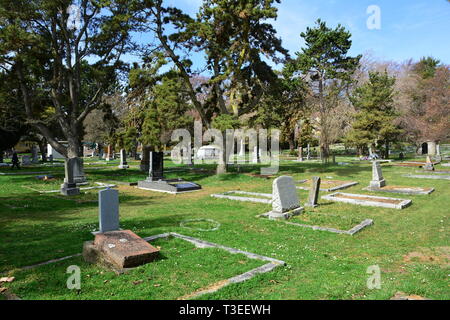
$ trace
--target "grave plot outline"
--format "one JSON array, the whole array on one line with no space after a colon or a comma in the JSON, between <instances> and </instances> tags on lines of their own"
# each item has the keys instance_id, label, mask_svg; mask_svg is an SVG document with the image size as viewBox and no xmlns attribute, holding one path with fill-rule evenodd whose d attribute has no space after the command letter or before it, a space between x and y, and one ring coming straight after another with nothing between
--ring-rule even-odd
<instances>
[{"instance_id":1,"label":"grave plot outline","mask_svg":"<svg viewBox=\"0 0 450 320\"><path fill-rule=\"evenodd\" d=\"M147 242L159 239L168 239L172 237L186 241L200 249L205 248L217 248L228 252L231 254L244 254L247 258L255 260L266 261L267 263L251 270L224 280L212 284L207 287L198 290L194 292L178 298L178 300L183 300L196 298L205 294L216 292L225 287L232 284L244 282L260 274L263 274L271 271L278 267L288 265L285 261L233 248L210 242L196 238L172 232L168 232L143 238L142 239ZM82 256L82 253L78 253L71 255L53 259L35 264L18 268L15 270L28 270L51 264L56 263L77 257Z\"/></svg>"},{"instance_id":2,"label":"grave plot outline","mask_svg":"<svg viewBox=\"0 0 450 320\"><path fill-rule=\"evenodd\" d=\"M348 188L359 184L359 182L351 181L330 180L322 180L321 183L321 188L318 190L326 192L331 192ZM324 188L323 185L328 183L329 182L335 182L333 181L338 181L344 183L340 185L335 187L329 188ZM303 186L298 186L296 185L296 189L309 191L311 187ZM312 179L305 179L301 180L295 181L296 184L300 184L306 183Z\"/></svg>"},{"instance_id":3,"label":"grave plot outline","mask_svg":"<svg viewBox=\"0 0 450 320\"><path fill-rule=\"evenodd\" d=\"M412 200L407 199L393 198L367 195L363 194L353 194L347 193L338 192L331 194L322 196L321 199L336 202L340 202L357 205L373 207L379 207L395 209L404 209L412 204ZM395 200L401 202L397 204L376 201L377 199L384 200ZM366 198L373 199L373 201L365 199L354 199L338 197L340 195L353 197Z\"/></svg>"}]
</instances>

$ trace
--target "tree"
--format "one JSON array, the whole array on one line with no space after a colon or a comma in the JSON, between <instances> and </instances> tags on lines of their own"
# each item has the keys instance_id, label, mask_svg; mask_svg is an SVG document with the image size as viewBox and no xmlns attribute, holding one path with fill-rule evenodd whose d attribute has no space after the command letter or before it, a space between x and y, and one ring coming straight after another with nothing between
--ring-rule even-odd
<instances>
[{"instance_id":1,"label":"tree","mask_svg":"<svg viewBox=\"0 0 450 320\"><path fill-rule=\"evenodd\" d=\"M330 118L331 111L336 107L338 99L346 90L351 82L351 77L358 66L361 55L355 57L351 57L347 55L352 43L350 32L346 31L344 27L339 25L334 29L327 27L326 23L318 19L314 28L308 27L306 31L301 33L301 37L305 39L305 48L300 52L296 53L297 57L291 64L291 73L303 76L310 86L312 94L314 98L319 121L318 126L318 130L320 133L320 146L322 155L327 162L330 152L329 147L332 142L330 132L331 127Z\"/></svg>"},{"instance_id":2,"label":"tree","mask_svg":"<svg viewBox=\"0 0 450 320\"><path fill-rule=\"evenodd\" d=\"M9 72L14 73L18 80L28 123L36 128L58 152L70 158L82 155L81 140L83 136L83 122L89 113L101 105L103 95L115 83L117 73L123 65L120 59L124 53L131 49L130 35L137 27L137 11L140 1L131 1L119 0L105 1L81 0L77 1L67 0L54 1L50 0L3 0L0 4L0 65ZM33 102L42 91L51 98L54 117L59 125L63 136L68 143L67 147L60 143L55 133L42 119L40 110L36 108ZM69 9L74 9L79 15L79 20L74 19Z\"/></svg>"},{"instance_id":3,"label":"tree","mask_svg":"<svg viewBox=\"0 0 450 320\"><path fill-rule=\"evenodd\" d=\"M177 68L185 84L192 104L206 127L210 128L214 117L233 114L237 116L241 114L248 113L255 109L263 94L264 90L272 82L276 80L276 75L262 57L263 53L268 59L277 60L277 54L287 55L287 51L281 46L281 41L277 38L273 26L264 20L276 18L277 10L273 5L274 0L239 0L235 1L223 0L204 0L196 19L192 18L175 8L164 8L161 0L156 0L150 8L150 29L154 31L165 54ZM209 71L211 75L208 82L202 85L209 87L207 98L202 101L198 98L198 91L190 81L196 73L192 70L192 62L181 54L194 52L202 52L205 56L205 69ZM217 173L226 172L226 158L218 165ZM172 25L176 31L168 37L164 32L167 25ZM225 158L227 153L223 152Z\"/></svg>"},{"instance_id":4,"label":"tree","mask_svg":"<svg viewBox=\"0 0 450 320\"><path fill-rule=\"evenodd\" d=\"M396 112L394 104L394 90L395 78L389 76L386 71L384 73L376 72L369 72L369 81L356 89L351 97L351 100L357 112L354 116L354 120L352 124L352 128L348 134L346 140L348 144L358 147L361 150L368 146L375 149L377 145L385 145L384 157L388 159L389 153L389 144L397 140L401 131L398 127L395 122L399 114Z\"/></svg>"},{"instance_id":5,"label":"tree","mask_svg":"<svg viewBox=\"0 0 450 320\"><path fill-rule=\"evenodd\" d=\"M421 142L430 141L440 141L448 139L450 136L450 82L450 66L442 66L435 69L432 78L420 78L414 91L410 93L412 96L412 100L403 118L406 127L408 125L408 130L413 131L417 140Z\"/></svg>"}]
</instances>

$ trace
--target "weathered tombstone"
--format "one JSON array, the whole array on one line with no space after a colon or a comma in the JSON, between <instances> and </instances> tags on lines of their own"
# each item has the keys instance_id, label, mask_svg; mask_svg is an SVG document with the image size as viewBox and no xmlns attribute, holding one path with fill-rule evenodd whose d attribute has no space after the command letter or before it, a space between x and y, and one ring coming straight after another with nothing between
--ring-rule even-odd
<instances>
[{"instance_id":1,"label":"weathered tombstone","mask_svg":"<svg viewBox=\"0 0 450 320\"><path fill-rule=\"evenodd\" d=\"M281 176L274 180L273 184L272 199L272 211L266 214L270 219L281 219L279 218L287 219L292 216L300 214L304 210L301 206L293 178L288 176Z\"/></svg>"},{"instance_id":2,"label":"weathered tombstone","mask_svg":"<svg viewBox=\"0 0 450 320\"><path fill-rule=\"evenodd\" d=\"M308 200L306 204L305 205L309 207L317 207L318 203L319 192L320 190L321 178L319 177L313 177L312 181L312 185L310 189Z\"/></svg>"},{"instance_id":3,"label":"weathered tombstone","mask_svg":"<svg viewBox=\"0 0 450 320\"><path fill-rule=\"evenodd\" d=\"M427 156L426 161L426 163L424 167L424 170L429 171L434 171L434 166L430 156Z\"/></svg>"},{"instance_id":4,"label":"weathered tombstone","mask_svg":"<svg viewBox=\"0 0 450 320\"><path fill-rule=\"evenodd\" d=\"M75 181L74 183L73 170L75 160L74 159L76 158L71 158L69 159L65 159L65 177L64 182L61 186L61 194L65 195L66 196L78 195L80 192L79 188L77 188Z\"/></svg>"},{"instance_id":5,"label":"weathered tombstone","mask_svg":"<svg viewBox=\"0 0 450 320\"><path fill-rule=\"evenodd\" d=\"M372 180L370 184L369 188L376 189L382 188L382 187L386 186L386 182L384 178L383 177L380 162L376 161L372 161Z\"/></svg>"},{"instance_id":6,"label":"weathered tombstone","mask_svg":"<svg viewBox=\"0 0 450 320\"><path fill-rule=\"evenodd\" d=\"M119 202L118 191L113 189L108 189L99 191L99 227L100 233L119 230Z\"/></svg>"},{"instance_id":7,"label":"weathered tombstone","mask_svg":"<svg viewBox=\"0 0 450 320\"><path fill-rule=\"evenodd\" d=\"M75 183L78 184L83 184L87 182L87 180L84 173L84 167L83 163L84 163L83 159L78 157L72 158L73 160L73 178Z\"/></svg>"},{"instance_id":8,"label":"weathered tombstone","mask_svg":"<svg viewBox=\"0 0 450 320\"><path fill-rule=\"evenodd\" d=\"M122 149L120 151L120 161L119 168L121 169L125 169L129 168L129 165L127 164L126 155L126 150Z\"/></svg>"},{"instance_id":9,"label":"weathered tombstone","mask_svg":"<svg viewBox=\"0 0 450 320\"><path fill-rule=\"evenodd\" d=\"M35 146L33 146L32 149L32 163L35 164L39 163L38 150L39 149Z\"/></svg>"},{"instance_id":10,"label":"weathered tombstone","mask_svg":"<svg viewBox=\"0 0 450 320\"><path fill-rule=\"evenodd\" d=\"M23 157L22 155L22 165L29 165L31 164L31 160L29 156L28 155L24 155Z\"/></svg>"}]
</instances>

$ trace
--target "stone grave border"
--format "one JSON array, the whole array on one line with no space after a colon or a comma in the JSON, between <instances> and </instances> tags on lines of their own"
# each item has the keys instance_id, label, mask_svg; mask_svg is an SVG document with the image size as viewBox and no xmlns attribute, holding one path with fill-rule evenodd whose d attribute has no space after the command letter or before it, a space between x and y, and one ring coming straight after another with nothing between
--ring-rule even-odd
<instances>
[{"instance_id":1,"label":"stone grave border","mask_svg":"<svg viewBox=\"0 0 450 320\"><path fill-rule=\"evenodd\" d=\"M181 227L192 230L205 232L209 232L216 231L220 228L221 224L218 222L212 219L202 218L199 218L195 219L187 219L180 222L180 227ZM205 229L193 227L186 226L185 224L191 223L192 222L209 222L213 224L214 226L213 228L209 229Z\"/></svg>"},{"instance_id":2,"label":"stone grave border","mask_svg":"<svg viewBox=\"0 0 450 320\"><path fill-rule=\"evenodd\" d=\"M253 192L237 191L230 191L219 194L211 194L211 197L224 199L240 201L245 202L251 202L258 203L271 204L272 202L272 194L260 193ZM238 194L263 197L268 199L255 198L251 197L245 197L233 196L230 194Z\"/></svg>"},{"instance_id":3,"label":"stone grave border","mask_svg":"<svg viewBox=\"0 0 450 320\"><path fill-rule=\"evenodd\" d=\"M114 184L107 184L99 182L94 182L100 186L89 187L81 188L80 187L80 191L84 191L97 189L108 188L114 188L118 186ZM52 190L44 191L35 189L29 186L21 186L23 187L39 193L42 194L55 193L59 193L62 191L60 190Z\"/></svg>"},{"instance_id":4,"label":"stone grave border","mask_svg":"<svg viewBox=\"0 0 450 320\"><path fill-rule=\"evenodd\" d=\"M431 188L415 187L395 186L391 186L389 185L386 187L396 188L394 189L386 189L385 187L381 188L374 188L366 187L361 190L375 192L383 192L400 194L411 195L428 195L434 192L436 188L429 187ZM420 188L423 190L411 189L409 188ZM429 189L430 190L425 190L425 189Z\"/></svg>"},{"instance_id":5,"label":"stone grave border","mask_svg":"<svg viewBox=\"0 0 450 320\"><path fill-rule=\"evenodd\" d=\"M224 250L232 254L244 254L247 258L255 260L267 261L268 263L246 272L211 285L205 288L200 289L194 293L178 298L180 300L195 298L208 293L213 293L231 284L244 282L259 274L267 273L278 267L287 265L285 261L280 260L233 248L187 236L173 232L164 233L143 238L144 241L149 242L158 239L167 239L171 237L177 238L191 243L200 249L207 248L216 248ZM62 261L83 255L81 253L76 254L43 262L28 266L15 269L17 270L26 270Z\"/></svg>"},{"instance_id":6,"label":"stone grave border","mask_svg":"<svg viewBox=\"0 0 450 320\"><path fill-rule=\"evenodd\" d=\"M444 180L450 180L450 175L416 175L408 174L402 176L410 178L427 179Z\"/></svg>"},{"instance_id":7,"label":"stone grave border","mask_svg":"<svg viewBox=\"0 0 450 320\"><path fill-rule=\"evenodd\" d=\"M373 225L373 220L371 219L365 219L364 221L348 230L341 230L333 228L323 227L311 225L302 224L293 222L288 222L286 221L285 223L290 225L297 226L314 230L324 231L333 233L350 235L352 236L367 227Z\"/></svg>"},{"instance_id":8,"label":"stone grave border","mask_svg":"<svg viewBox=\"0 0 450 320\"><path fill-rule=\"evenodd\" d=\"M150 191L154 192L163 193L174 195L190 193L199 191L202 189L193 190L178 192L174 192L166 190L155 189L147 188L142 187L134 186L134 188L142 190Z\"/></svg>"},{"instance_id":9,"label":"stone grave border","mask_svg":"<svg viewBox=\"0 0 450 320\"><path fill-rule=\"evenodd\" d=\"M385 197L377 196L373 196L361 194L353 194L338 192L332 194L326 195L321 197L322 199L334 202L342 202L347 203L364 206L379 207L389 208L396 209L403 209L407 207L412 204L412 200ZM356 199L340 198L335 196L340 194L345 195L359 197L371 198L375 200L373 201L360 199ZM376 199L398 200L402 202L398 204L394 204L382 202L377 202Z\"/></svg>"},{"instance_id":10,"label":"stone grave border","mask_svg":"<svg viewBox=\"0 0 450 320\"><path fill-rule=\"evenodd\" d=\"M359 182L351 181L352 182L343 181L341 182L346 182L343 184L335 187L329 188L320 188L320 191L331 192L339 190L348 188L359 184ZM296 189L304 190L309 191L311 187L296 186ZM310 179L305 179L301 180L295 181L296 184L299 183L305 183ZM327 183L325 182L329 180L324 180L320 183ZM338 181L340 180L335 180Z\"/></svg>"}]
</instances>

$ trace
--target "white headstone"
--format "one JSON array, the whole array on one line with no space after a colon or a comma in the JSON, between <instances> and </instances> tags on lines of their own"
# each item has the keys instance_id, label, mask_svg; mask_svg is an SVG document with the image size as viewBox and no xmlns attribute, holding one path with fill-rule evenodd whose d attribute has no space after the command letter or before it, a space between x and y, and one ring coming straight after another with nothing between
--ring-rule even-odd
<instances>
[{"instance_id":1,"label":"white headstone","mask_svg":"<svg viewBox=\"0 0 450 320\"><path fill-rule=\"evenodd\" d=\"M113 189L107 189L99 191L99 224L100 232L102 233L111 231L115 231L119 230L119 204L118 191Z\"/></svg>"},{"instance_id":2,"label":"white headstone","mask_svg":"<svg viewBox=\"0 0 450 320\"><path fill-rule=\"evenodd\" d=\"M300 203L296 188L294 182L293 178L288 176L282 176L275 179L273 183L272 204L272 213L283 213L300 207Z\"/></svg>"},{"instance_id":3,"label":"white headstone","mask_svg":"<svg viewBox=\"0 0 450 320\"><path fill-rule=\"evenodd\" d=\"M373 161L372 164L372 180L370 183L370 188L378 189L384 187L386 184L386 182L384 178L383 178L381 166L379 161Z\"/></svg>"}]
</instances>

